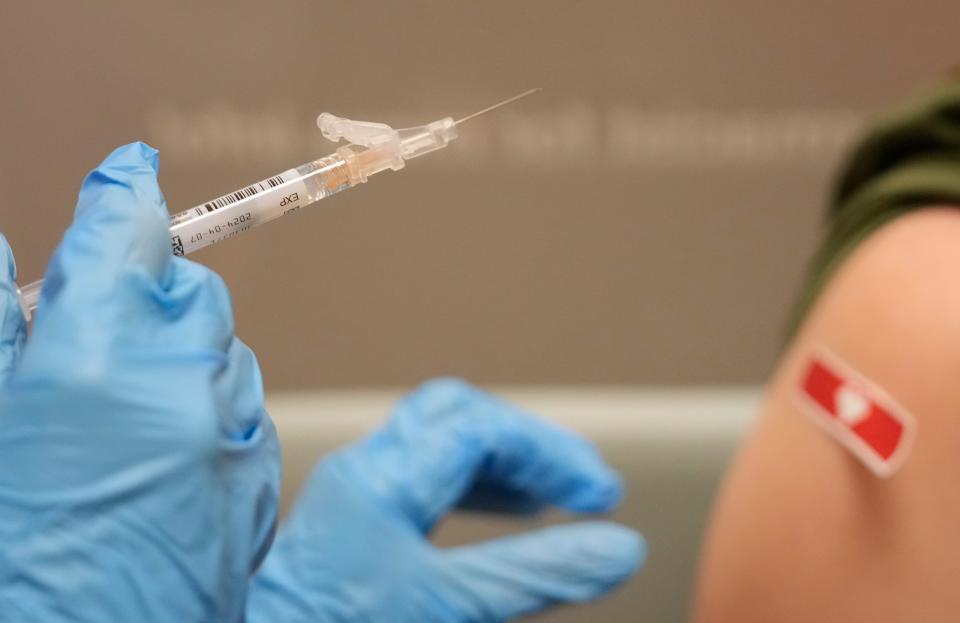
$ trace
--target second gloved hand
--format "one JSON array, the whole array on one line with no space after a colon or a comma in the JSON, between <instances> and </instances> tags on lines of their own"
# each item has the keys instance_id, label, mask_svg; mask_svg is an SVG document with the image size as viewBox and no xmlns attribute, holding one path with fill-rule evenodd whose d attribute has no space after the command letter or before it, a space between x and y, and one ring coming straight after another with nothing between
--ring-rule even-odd
<instances>
[{"instance_id":1,"label":"second gloved hand","mask_svg":"<svg viewBox=\"0 0 960 623\"><path fill-rule=\"evenodd\" d=\"M456 505L510 512L531 512L552 504L577 513L605 512L614 507L621 497L620 481L585 440L519 412L514 408L459 381L433 381L402 400L387 426L360 443L336 453L318 466L252 586L247 616L250 623L314 623L319 621L415 623L504 621L560 603L593 600L629 577L642 562L645 547L640 536L628 528L605 522L577 523L463 547L438 549L426 537L440 518Z\"/></svg>"}]
</instances>

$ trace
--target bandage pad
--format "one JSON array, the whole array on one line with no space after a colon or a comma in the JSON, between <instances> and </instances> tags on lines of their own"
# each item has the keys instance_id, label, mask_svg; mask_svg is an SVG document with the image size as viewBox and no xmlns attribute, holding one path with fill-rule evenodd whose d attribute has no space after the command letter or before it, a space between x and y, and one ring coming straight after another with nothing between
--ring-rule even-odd
<instances>
[{"instance_id":1,"label":"bandage pad","mask_svg":"<svg viewBox=\"0 0 960 623\"><path fill-rule=\"evenodd\" d=\"M814 353L804 367L797 396L800 408L858 458L867 467L879 477L889 477L901 467L910 451L916 431L916 419L884 391L831 353L821 350Z\"/></svg>"}]
</instances>

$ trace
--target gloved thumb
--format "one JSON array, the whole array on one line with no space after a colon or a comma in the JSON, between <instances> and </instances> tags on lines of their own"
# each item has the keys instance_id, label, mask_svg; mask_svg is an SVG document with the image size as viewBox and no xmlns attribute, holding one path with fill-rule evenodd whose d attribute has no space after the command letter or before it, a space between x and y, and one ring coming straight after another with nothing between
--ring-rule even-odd
<instances>
[{"instance_id":1,"label":"gloved thumb","mask_svg":"<svg viewBox=\"0 0 960 623\"><path fill-rule=\"evenodd\" d=\"M54 255L45 277L44 292L45 302L49 304L63 289L93 300L114 299L118 284L133 270L158 281L165 276L171 253L169 234L169 217L157 180L159 158L156 150L143 143L132 143L115 150L85 178L79 194L74 221Z\"/></svg>"},{"instance_id":2,"label":"gloved thumb","mask_svg":"<svg viewBox=\"0 0 960 623\"><path fill-rule=\"evenodd\" d=\"M36 364L43 375L57 374L75 378L79 375L95 374L106 368L110 352L119 349L131 350L131 336L156 337L157 316L163 313L157 300L169 285L171 252L168 213L156 179L159 163L157 151L141 142L115 149L84 181L79 196L74 220L52 258L45 275L41 301L34 324L30 347L22 363L25 372Z\"/></svg>"},{"instance_id":3,"label":"gloved thumb","mask_svg":"<svg viewBox=\"0 0 960 623\"><path fill-rule=\"evenodd\" d=\"M0 233L0 384L4 383L14 369L26 337L26 323L20 305L15 281L16 277L16 270L12 252L5 238Z\"/></svg>"},{"instance_id":4,"label":"gloved thumb","mask_svg":"<svg viewBox=\"0 0 960 623\"><path fill-rule=\"evenodd\" d=\"M646 546L642 536L629 528L609 522L581 522L448 550L444 554L443 568L449 573L449 583L459 594L451 597L470 621L503 621L542 610L552 605L569 602L585 602L599 597L626 580L639 568L645 558Z\"/></svg>"}]
</instances>

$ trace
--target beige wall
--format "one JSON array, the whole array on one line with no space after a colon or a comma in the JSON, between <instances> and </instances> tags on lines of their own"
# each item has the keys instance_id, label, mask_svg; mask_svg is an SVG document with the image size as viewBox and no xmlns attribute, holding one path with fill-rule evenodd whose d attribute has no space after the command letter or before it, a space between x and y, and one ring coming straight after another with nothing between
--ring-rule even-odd
<instances>
[{"instance_id":1,"label":"beige wall","mask_svg":"<svg viewBox=\"0 0 960 623\"><path fill-rule=\"evenodd\" d=\"M174 211L332 150L319 139L312 119L323 110L402 125L470 111L533 85L546 89L534 99L465 128L459 145L287 219L194 257L221 272L233 289L241 335L259 352L269 388L407 384L434 374L458 374L489 383L637 383L750 382L762 379L776 352L779 327L814 239L828 177L840 152L867 115L929 81L956 62L960 5L950 0L805 2L731 0L727 2L273 2L23 2L0 7L0 228L12 240L25 280L38 277L69 217L81 176L115 145L140 137L162 149L162 185Z\"/></svg>"}]
</instances>

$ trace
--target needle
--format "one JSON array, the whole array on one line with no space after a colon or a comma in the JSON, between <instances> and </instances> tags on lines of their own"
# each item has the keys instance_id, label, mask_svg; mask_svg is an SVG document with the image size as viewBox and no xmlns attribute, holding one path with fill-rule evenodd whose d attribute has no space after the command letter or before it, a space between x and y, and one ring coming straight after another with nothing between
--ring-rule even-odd
<instances>
[{"instance_id":1,"label":"needle","mask_svg":"<svg viewBox=\"0 0 960 623\"><path fill-rule=\"evenodd\" d=\"M459 125L464 122L472 119L506 105L528 96L543 89L538 87L526 91L517 95L511 97L479 111L473 113L456 121L454 125Z\"/></svg>"}]
</instances>

